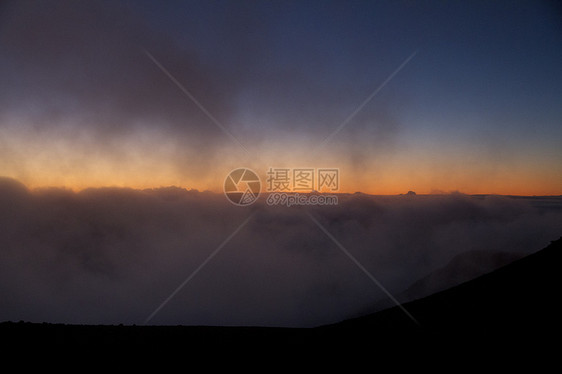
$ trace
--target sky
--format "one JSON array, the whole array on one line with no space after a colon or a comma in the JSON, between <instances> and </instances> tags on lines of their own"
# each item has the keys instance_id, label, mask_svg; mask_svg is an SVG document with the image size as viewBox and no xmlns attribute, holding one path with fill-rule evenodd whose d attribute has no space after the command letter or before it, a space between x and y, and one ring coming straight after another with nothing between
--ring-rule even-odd
<instances>
[{"instance_id":1,"label":"sky","mask_svg":"<svg viewBox=\"0 0 562 374\"><path fill-rule=\"evenodd\" d=\"M0 175L18 180L30 188L62 187L76 191L94 187L155 188L169 186L221 192L224 179L233 168L250 167L264 179L267 168L339 168L341 193L399 194L412 190L422 194L458 191L469 194L562 195L562 11L556 2L526 1L469 2L413 1L170 1L165 3L144 1L63 1L3 1L0 10Z\"/></svg>"},{"instance_id":2,"label":"sky","mask_svg":"<svg viewBox=\"0 0 562 374\"><path fill-rule=\"evenodd\" d=\"M562 10L555 2L531 1L49 1L4 1L0 3L0 306L0 321L17 321L106 324L317 326L372 312L417 282L476 253L484 268L497 268L497 258L521 257L545 247L562 233ZM226 199L241 195L236 181L242 178L258 190L255 176L230 172L244 167L255 171L264 193L269 170L338 169L337 205L270 206L267 193L241 208ZM469 265L454 270L455 276L475 274ZM449 278L440 280L442 289L453 285Z\"/></svg>"}]
</instances>

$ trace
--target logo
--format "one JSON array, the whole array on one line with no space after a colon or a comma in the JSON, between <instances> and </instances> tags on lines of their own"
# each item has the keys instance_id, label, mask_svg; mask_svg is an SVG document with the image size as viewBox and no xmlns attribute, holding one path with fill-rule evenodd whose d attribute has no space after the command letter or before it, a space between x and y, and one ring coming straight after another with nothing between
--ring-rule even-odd
<instances>
[{"instance_id":1,"label":"logo","mask_svg":"<svg viewBox=\"0 0 562 374\"><path fill-rule=\"evenodd\" d=\"M251 170L246 168L239 168L230 172L226 178L224 184L224 191L227 198L235 205L242 206L250 205L256 201L259 195L261 188L261 183L257 174Z\"/></svg>"},{"instance_id":2,"label":"logo","mask_svg":"<svg viewBox=\"0 0 562 374\"><path fill-rule=\"evenodd\" d=\"M339 169L315 168L271 168L267 171L266 188L267 192L335 192L339 191Z\"/></svg>"}]
</instances>

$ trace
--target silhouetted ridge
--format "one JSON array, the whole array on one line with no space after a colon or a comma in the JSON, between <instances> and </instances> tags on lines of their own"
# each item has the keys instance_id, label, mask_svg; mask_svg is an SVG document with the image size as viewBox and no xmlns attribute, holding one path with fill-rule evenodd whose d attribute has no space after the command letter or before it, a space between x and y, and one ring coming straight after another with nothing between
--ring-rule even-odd
<instances>
[{"instance_id":1,"label":"silhouetted ridge","mask_svg":"<svg viewBox=\"0 0 562 374\"><path fill-rule=\"evenodd\" d=\"M542 250L515 261L499 269L462 284L426 297L402 305L421 323L423 330L478 334L519 334L540 333L557 334L561 332L560 316L562 315L562 305L559 301L562 282L561 268L562 260L562 237ZM388 330L407 330L415 328L412 322L397 306L389 309L366 316L344 321L330 326L340 328L356 328L383 331Z\"/></svg>"},{"instance_id":2,"label":"silhouetted ridge","mask_svg":"<svg viewBox=\"0 0 562 374\"><path fill-rule=\"evenodd\" d=\"M424 298L403 305L422 325L416 326L398 307L331 325L314 328L224 327L212 326L108 326L14 323L0 323L0 334L9 344L10 349L43 352L46 348L76 352L88 358L95 350L118 351L124 347L131 347L152 357L156 351L163 355L188 353L196 360L208 354L238 358L250 355L275 359L300 358L329 367L334 360L353 357L353 362L371 363L380 361L396 367L418 369L424 366L466 367L471 365L480 368L520 368L523 363L534 369L559 364L560 315L562 311L559 301L561 273L562 237L542 250L473 280Z\"/></svg>"}]
</instances>

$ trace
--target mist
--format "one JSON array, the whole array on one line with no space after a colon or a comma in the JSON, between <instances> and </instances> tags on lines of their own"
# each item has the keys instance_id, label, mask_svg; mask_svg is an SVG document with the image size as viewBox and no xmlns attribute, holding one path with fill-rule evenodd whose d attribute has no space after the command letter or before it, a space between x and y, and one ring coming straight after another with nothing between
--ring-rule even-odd
<instances>
[{"instance_id":1,"label":"mist","mask_svg":"<svg viewBox=\"0 0 562 374\"><path fill-rule=\"evenodd\" d=\"M386 297L310 219L307 210L370 272L392 293L399 293L422 277L443 266L456 255L472 250L528 254L538 250L560 236L562 217L559 198L513 198L497 196L469 196L458 193L438 195L399 196L341 195L337 206L291 207L267 206L262 199L250 207L238 207L229 203L224 195L172 187L142 190L111 188L88 189L78 192L55 188L30 190L16 180L3 177L0 181L0 320L94 324L140 324L228 237L250 216L249 222L150 320L151 324L288 326L305 327L338 321L358 314Z\"/></svg>"}]
</instances>

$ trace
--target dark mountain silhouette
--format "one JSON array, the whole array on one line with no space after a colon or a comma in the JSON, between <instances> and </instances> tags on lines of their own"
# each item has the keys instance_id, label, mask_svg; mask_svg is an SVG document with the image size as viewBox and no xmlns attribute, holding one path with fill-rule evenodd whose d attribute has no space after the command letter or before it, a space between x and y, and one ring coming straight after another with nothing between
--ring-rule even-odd
<instances>
[{"instance_id":1,"label":"dark mountain silhouette","mask_svg":"<svg viewBox=\"0 0 562 374\"><path fill-rule=\"evenodd\" d=\"M414 323L400 308L394 307L373 314L318 328L327 337L337 337L338 341L346 341L377 338L378 342L373 346L388 353L390 347L419 356L436 355L457 359L464 364L477 362L479 366L493 363L499 368L529 366L534 369L538 367L560 367L559 353L562 328L562 304L560 299L562 282L562 237L544 249L475 279L424 298L402 305L420 324Z\"/></svg>"},{"instance_id":2,"label":"dark mountain silhouette","mask_svg":"<svg viewBox=\"0 0 562 374\"><path fill-rule=\"evenodd\" d=\"M562 237L544 249L472 280L424 298L402 304L419 324L414 323L399 307L393 307L376 313L330 325L307 329L243 327L135 326L87 326L20 323L0 323L0 336L12 346L24 349L54 347L87 349L128 346L140 350L153 350L180 349L192 354L199 352L227 353L231 355L272 355L280 358L308 357L322 360L319 364L328 365L339 357L352 357L354 361L369 362L375 365L381 360L396 367L418 367L453 361L459 367L471 366L504 369L528 364L534 368L547 365L561 366L558 357L560 348L562 305L560 301L562 273Z\"/></svg>"},{"instance_id":3,"label":"dark mountain silhouette","mask_svg":"<svg viewBox=\"0 0 562 374\"><path fill-rule=\"evenodd\" d=\"M395 297L399 302L404 303L425 297L435 293L471 280L495 270L516 260L522 258L525 254L518 253L500 252L496 252L484 250L473 250L467 252L461 253L455 256L444 266L432 272L426 276L415 282L402 292L398 293ZM373 305L370 312L375 312L390 308L395 306L394 302L387 297Z\"/></svg>"},{"instance_id":4,"label":"dark mountain silhouette","mask_svg":"<svg viewBox=\"0 0 562 374\"><path fill-rule=\"evenodd\" d=\"M495 270L516 260L521 258L525 255L505 252L493 252L482 250L474 250L457 255L445 266L432 272L431 274L417 281L402 293L404 298L409 301L419 298L424 297L451 287L458 285Z\"/></svg>"},{"instance_id":5,"label":"dark mountain silhouette","mask_svg":"<svg viewBox=\"0 0 562 374\"><path fill-rule=\"evenodd\" d=\"M560 368L560 340L562 332L562 304L560 300L562 281L562 237L542 250L522 258L480 277L424 298L407 303L402 305L419 323L414 323L400 308L395 307L365 316L318 328L324 341L350 342L369 341L371 349L396 360L402 365L414 368L429 359L432 367L439 362L446 362L450 371L454 369L449 365L504 370L508 368L523 369ZM352 346L351 351L360 350L365 346Z\"/></svg>"},{"instance_id":6,"label":"dark mountain silhouette","mask_svg":"<svg viewBox=\"0 0 562 374\"><path fill-rule=\"evenodd\" d=\"M451 328L464 331L483 333L498 331L538 332L542 329L551 331L555 328L560 331L560 322L558 318L562 309L562 303L559 302L562 283L562 237L542 250L515 261L494 271L462 284L421 299L410 302L403 305L419 322L424 330L445 331ZM419 329L397 306L374 314L345 321L331 326L341 328L352 328L357 325L363 328L386 330L397 328L404 329Z\"/></svg>"}]
</instances>

